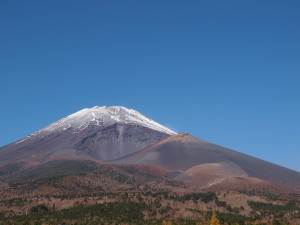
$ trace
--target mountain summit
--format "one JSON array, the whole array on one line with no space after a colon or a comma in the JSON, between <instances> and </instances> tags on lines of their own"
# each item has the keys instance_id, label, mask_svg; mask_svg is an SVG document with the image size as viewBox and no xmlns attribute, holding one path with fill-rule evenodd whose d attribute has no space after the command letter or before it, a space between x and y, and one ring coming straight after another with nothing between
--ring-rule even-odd
<instances>
[{"instance_id":1,"label":"mountain summit","mask_svg":"<svg viewBox=\"0 0 300 225\"><path fill-rule=\"evenodd\" d=\"M134 110L119 106L102 107L96 106L92 108L85 108L42 129L16 142L0 148L0 165L10 162L25 162L37 164L47 161L57 160L62 158L67 159L74 159L81 158L86 159L109 160L121 157L144 148L176 133Z\"/></svg>"},{"instance_id":2,"label":"mountain summit","mask_svg":"<svg viewBox=\"0 0 300 225\"><path fill-rule=\"evenodd\" d=\"M70 129L68 128L78 131L85 129L89 126L107 127L117 123L143 126L155 130L168 134L172 135L176 133L169 129L165 127L146 117L137 111L120 106L112 106L108 107L104 106L102 107L96 106L92 108L86 108L75 113L51 125L44 130Z\"/></svg>"},{"instance_id":3,"label":"mountain summit","mask_svg":"<svg viewBox=\"0 0 300 225\"><path fill-rule=\"evenodd\" d=\"M171 135L177 134L175 132L159 124L143 115L136 110L130 109L120 106L112 106L108 107L104 106L102 107L96 106L92 108L87 108L83 109L60 120L51 124L45 128L28 136L14 143L17 144L32 138L35 136L41 137L46 136L54 132L61 132L65 130L70 130L74 133L78 133L83 131L90 127L97 127L101 129L108 127L114 124L119 123L131 125L136 125L145 127L161 132Z\"/></svg>"}]
</instances>

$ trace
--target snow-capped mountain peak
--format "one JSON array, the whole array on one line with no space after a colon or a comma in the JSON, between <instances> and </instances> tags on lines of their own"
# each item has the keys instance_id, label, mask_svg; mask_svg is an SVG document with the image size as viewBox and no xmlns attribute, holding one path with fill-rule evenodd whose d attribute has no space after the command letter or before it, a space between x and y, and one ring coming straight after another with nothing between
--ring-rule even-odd
<instances>
[{"instance_id":1,"label":"snow-capped mountain peak","mask_svg":"<svg viewBox=\"0 0 300 225\"><path fill-rule=\"evenodd\" d=\"M111 107L104 106L100 107L96 106L91 108L85 108L58 121L51 124L45 128L30 135L22 139L15 144L20 143L25 141L30 138L36 136L40 137L45 136L53 132L60 132L65 130L69 130L75 133L81 132L90 126L97 127L103 129L117 123L137 125L149 128L170 135L176 134L175 132L160 124L146 117L137 111L120 106L109 106Z\"/></svg>"},{"instance_id":2,"label":"snow-capped mountain peak","mask_svg":"<svg viewBox=\"0 0 300 225\"><path fill-rule=\"evenodd\" d=\"M92 108L86 108L75 113L62 120L67 123L69 127L76 129L85 127L89 125L108 126L117 123L131 124L140 125L146 127L172 135L176 134L175 132L165 127L146 117L137 111L132 109L130 109L120 106L112 106L108 107L104 106L102 107L96 106Z\"/></svg>"}]
</instances>

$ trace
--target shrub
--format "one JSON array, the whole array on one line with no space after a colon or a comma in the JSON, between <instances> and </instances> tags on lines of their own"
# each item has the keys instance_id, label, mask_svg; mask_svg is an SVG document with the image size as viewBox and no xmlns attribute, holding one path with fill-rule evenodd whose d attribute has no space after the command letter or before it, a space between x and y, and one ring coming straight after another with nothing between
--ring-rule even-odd
<instances>
[{"instance_id":1,"label":"shrub","mask_svg":"<svg viewBox=\"0 0 300 225\"><path fill-rule=\"evenodd\" d=\"M30 213L35 213L48 211L48 207L43 204L38 204L40 205L34 206L30 209Z\"/></svg>"}]
</instances>

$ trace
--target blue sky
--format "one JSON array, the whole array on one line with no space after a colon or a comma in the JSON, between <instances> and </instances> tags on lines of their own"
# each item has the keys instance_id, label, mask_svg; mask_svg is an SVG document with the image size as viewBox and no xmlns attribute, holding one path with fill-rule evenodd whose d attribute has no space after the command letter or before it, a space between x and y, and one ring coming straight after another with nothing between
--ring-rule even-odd
<instances>
[{"instance_id":1,"label":"blue sky","mask_svg":"<svg viewBox=\"0 0 300 225\"><path fill-rule=\"evenodd\" d=\"M50 123L86 107L117 105L133 108L162 124L178 132L188 132L196 137L300 171L300 25L299 1L263 1L259 0L247 1L234 0L224 1L176 1L146 1L142 0L132 1L97 0L77 1L20 1L0 1L0 75L1 79L0 98L0 124L1 130L0 145L8 144L44 127Z\"/></svg>"}]
</instances>

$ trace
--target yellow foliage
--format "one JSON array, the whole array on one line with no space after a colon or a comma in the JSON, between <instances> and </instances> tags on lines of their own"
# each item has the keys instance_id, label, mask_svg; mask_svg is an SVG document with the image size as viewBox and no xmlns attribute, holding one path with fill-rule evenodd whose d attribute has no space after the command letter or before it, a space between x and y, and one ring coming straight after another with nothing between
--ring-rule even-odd
<instances>
[{"instance_id":1,"label":"yellow foliage","mask_svg":"<svg viewBox=\"0 0 300 225\"><path fill-rule=\"evenodd\" d=\"M162 223L162 225L173 225L172 221L169 220L165 221L167 220L163 220Z\"/></svg>"},{"instance_id":2,"label":"yellow foliage","mask_svg":"<svg viewBox=\"0 0 300 225\"><path fill-rule=\"evenodd\" d=\"M220 225L220 221L219 221L215 212L214 212L212 216L210 221L210 225Z\"/></svg>"}]
</instances>

